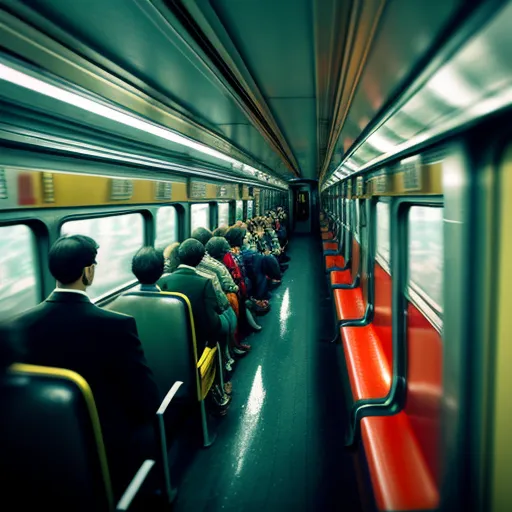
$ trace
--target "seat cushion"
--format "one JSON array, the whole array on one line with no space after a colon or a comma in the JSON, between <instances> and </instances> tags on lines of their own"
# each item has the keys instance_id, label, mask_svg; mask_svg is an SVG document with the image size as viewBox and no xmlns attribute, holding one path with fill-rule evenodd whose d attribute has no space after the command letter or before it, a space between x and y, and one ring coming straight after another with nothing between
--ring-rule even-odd
<instances>
[{"instance_id":1,"label":"seat cushion","mask_svg":"<svg viewBox=\"0 0 512 512\"><path fill-rule=\"evenodd\" d=\"M406 414L402 411L398 415L378 417L366 417L361 420L361 435L377 507L382 511L436 510L439 505L439 494L433 479L424 460Z\"/></svg>"},{"instance_id":2,"label":"seat cushion","mask_svg":"<svg viewBox=\"0 0 512 512\"><path fill-rule=\"evenodd\" d=\"M341 327L341 335L345 357L352 393L354 400L385 397L389 393L391 382L391 365L388 361L380 340L372 324L367 326L353 327Z\"/></svg>"},{"instance_id":3,"label":"seat cushion","mask_svg":"<svg viewBox=\"0 0 512 512\"><path fill-rule=\"evenodd\" d=\"M342 268L345 266L345 260L343 256L339 255L326 255L325 258L326 267L327 269L335 267Z\"/></svg>"},{"instance_id":4,"label":"seat cushion","mask_svg":"<svg viewBox=\"0 0 512 512\"><path fill-rule=\"evenodd\" d=\"M361 286L353 289L337 289L333 290L336 309L338 320L358 319L363 318L365 311L365 306Z\"/></svg>"},{"instance_id":5,"label":"seat cushion","mask_svg":"<svg viewBox=\"0 0 512 512\"><path fill-rule=\"evenodd\" d=\"M339 285L341 284L348 285L352 284L352 278L351 271L349 270L346 270L342 271L336 271L330 272L330 279L331 285Z\"/></svg>"},{"instance_id":6,"label":"seat cushion","mask_svg":"<svg viewBox=\"0 0 512 512\"><path fill-rule=\"evenodd\" d=\"M338 243L336 242L323 242L323 249L324 251L331 250L338 250Z\"/></svg>"}]
</instances>

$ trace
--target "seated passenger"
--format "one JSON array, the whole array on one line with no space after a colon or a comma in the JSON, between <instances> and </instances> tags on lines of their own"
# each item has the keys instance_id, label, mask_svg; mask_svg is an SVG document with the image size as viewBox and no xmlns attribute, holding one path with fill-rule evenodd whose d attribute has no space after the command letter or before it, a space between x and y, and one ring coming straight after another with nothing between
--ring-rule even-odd
<instances>
[{"instance_id":1,"label":"seated passenger","mask_svg":"<svg viewBox=\"0 0 512 512\"><path fill-rule=\"evenodd\" d=\"M135 255L132 260L132 272L138 280L140 284L140 291L160 292L160 287L156 284L164 272L164 258L163 253L150 246L142 247Z\"/></svg>"},{"instance_id":2,"label":"seated passenger","mask_svg":"<svg viewBox=\"0 0 512 512\"><path fill-rule=\"evenodd\" d=\"M164 258L164 274L173 273L178 267L180 263L177 249L180 245L180 242L175 242L165 248L163 252Z\"/></svg>"},{"instance_id":3,"label":"seated passenger","mask_svg":"<svg viewBox=\"0 0 512 512\"><path fill-rule=\"evenodd\" d=\"M214 273L201 269L199 264L196 268L197 274L211 280L213 286L217 297L217 310L220 314L221 328L219 332L219 338L223 340L221 344L223 349L225 362L225 366L228 371L232 371L232 366L235 362L231 356L230 349L237 324L237 317L231 306L226 294L223 292L217 277ZM167 268L172 272L176 271L180 264L179 251L180 243L175 243L165 249L165 251L168 256L167 261Z\"/></svg>"},{"instance_id":4,"label":"seated passenger","mask_svg":"<svg viewBox=\"0 0 512 512\"><path fill-rule=\"evenodd\" d=\"M162 397L147 363L139 340L135 321L132 317L101 309L92 303L86 293L86 288L93 284L98 246L94 240L86 236L74 235L59 238L49 251L49 270L57 282L57 287L49 297L42 303L15 319L14 326L23 333L25 353L21 362L32 364L70 369L81 375L91 387L97 407L111 471L116 491L121 491L142 459L155 457L153 422Z\"/></svg>"},{"instance_id":5,"label":"seated passenger","mask_svg":"<svg viewBox=\"0 0 512 512\"><path fill-rule=\"evenodd\" d=\"M230 228L227 226L222 226L215 229L212 234L216 237L223 237L228 230Z\"/></svg>"},{"instance_id":6,"label":"seated passenger","mask_svg":"<svg viewBox=\"0 0 512 512\"><path fill-rule=\"evenodd\" d=\"M268 312L270 308L268 301L269 298L266 283L267 278L263 271L263 266L267 270L268 265L263 265L262 258L268 258L273 261L272 257L260 255L257 251L253 252L249 251L242 251L243 242L247 231L240 227L233 227L227 232L225 237L231 247L231 253L243 273L251 302L248 306L256 312L261 313ZM270 271L271 278L279 280L281 279L278 262L275 262L276 272Z\"/></svg>"},{"instance_id":7,"label":"seated passenger","mask_svg":"<svg viewBox=\"0 0 512 512\"><path fill-rule=\"evenodd\" d=\"M196 268L205 254L205 249L201 243L194 239L187 239L182 243L174 246L173 250L167 251L169 259L179 263L175 271L160 278L160 286L163 291L182 293L188 298L192 308L196 337L198 356L206 346L215 347L218 340L222 345L226 336L222 334L222 319L217 297L211 279L200 274ZM213 397L219 407L224 408L228 406L230 402L229 395L232 389L231 383L226 381L224 391L216 386ZM232 360L228 359L228 363Z\"/></svg>"},{"instance_id":8,"label":"seated passenger","mask_svg":"<svg viewBox=\"0 0 512 512\"><path fill-rule=\"evenodd\" d=\"M174 272L163 276L160 281L161 290L182 293L188 297L192 307L195 324L198 349L202 349L206 346L215 347L218 340L218 334L221 329L220 311L218 306L217 297L211 280L198 274L195 269L201 261L205 253L205 249L201 243L194 239L188 239L180 245L177 253L180 263Z\"/></svg>"},{"instance_id":9,"label":"seated passenger","mask_svg":"<svg viewBox=\"0 0 512 512\"><path fill-rule=\"evenodd\" d=\"M208 272L212 272L216 274L222 288L225 293L238 293L238 287L234 282L227 268L221 263L212 257L206 252L201 262L197 268ZM205 228L198 228L192 233L191 237L201 242L204 247L213 236L212 232Z\"/></svg>"},{"instance_id":10,"label":"seated passenger","mask_svg":"<svg viewBox=\"0 0 512 512\"><path fill-rule=\"evenodd\" d=\"M206 249L210 255L218 261L222 262L230 272L239 289L236 295L236 303L235 312L238 308L239 329L237 331L236 337L238 349L243 348L249 350L251 346L240 342L244 336L245 332L249 326L256 331L261 331L261 326L255 323L253 316L247 307L247 298L245 282L243 281L241 272L237 264L230 253L230 247L226 239L222 237L212 237L206 245Z\"/></svg>"},{"instance_id":11,"label":"seated passenger","mask_svg":"<svg viewBox=\"0 0 512 512\"><path fill-rule=\"evenodd\" d=\"M263 254L274 256L279 263L281 272L286 271L289 266L279 261L282 251L281 247L273 229L271 227L267 218L260 218L257 224L256 230L256 234L258 250Z\"/></svg>"}]
</instances>

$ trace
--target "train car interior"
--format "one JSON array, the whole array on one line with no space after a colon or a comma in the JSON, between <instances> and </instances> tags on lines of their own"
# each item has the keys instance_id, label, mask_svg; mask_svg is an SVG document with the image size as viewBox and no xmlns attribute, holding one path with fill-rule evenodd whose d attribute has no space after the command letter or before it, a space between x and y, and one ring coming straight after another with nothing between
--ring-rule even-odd
<instances>
[{"instance_id":1,"label":"train car interior","mask_svg":"<svg viewBox=\"0 0 512 512\"><path fill-rule=\"evenodd\" d=\"M0 0L0 483L1 511L192 511L503 512L512 510L512 320L509 287L512 283L512 0Z\"/></svg>"}]
</instances>

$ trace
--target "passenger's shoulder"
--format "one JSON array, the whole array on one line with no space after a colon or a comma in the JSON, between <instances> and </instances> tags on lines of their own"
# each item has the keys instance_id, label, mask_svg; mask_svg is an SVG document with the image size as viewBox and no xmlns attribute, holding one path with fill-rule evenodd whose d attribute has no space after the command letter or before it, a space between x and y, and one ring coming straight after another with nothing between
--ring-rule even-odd
<instances>
[{"instance_id":1,"label":"passenger's shoulder","mask_svg":"<svg viewBox=\"0 0 512 512\"><path fill-rule=\"evenodd\" d=\"M30 324L34 321L38 319L51 307L49 303L44 301L39 304L24 312L16 316L9 319L5 324L13 328L26 326Z\"/></svg>"},{"instance_id":2,"label":"passenger's shoulder","mask_svg":"<svg viewBox=\"0 0 512 512\"><path fill-rule=\"evenodd\" d=\"M96 306L91 310L93 315L102 321L121 324L128 324L134 321L133 317L129 315L104 309L100 307Z\"/></svg>"}]
</instances>

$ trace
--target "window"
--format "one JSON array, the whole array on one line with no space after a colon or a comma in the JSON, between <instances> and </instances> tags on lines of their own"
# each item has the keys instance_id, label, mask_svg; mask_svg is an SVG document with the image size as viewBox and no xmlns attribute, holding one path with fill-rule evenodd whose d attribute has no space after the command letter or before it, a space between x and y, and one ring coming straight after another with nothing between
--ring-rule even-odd
<instances>
[{"instance_id":1,"label":"window","mask_svg":"<svg viewBox=\"0 0 512 512\"><path fill-rule=\"evenodd\" d=\"M253 200L248 200L247 203L247 219L252 219L253 217Z\"/></svg>"},{"instance_id":2,"label":"window","mask_svg":"<svg viewBox=\"0 0 512 512\"><path fill-rule=\"evenodd\" d=\"M37 284L36 271L37 265L35 237L31 229L27 225L0 226L0 322L25 311L39 303L39 289Z\"/></svg>"},{"instance_id":3,"label":"window","mask_svg":"<svg viewBox=\"0 0 512 512\"><path fill-rule=\"evenodd\" d=\"M230 224L230 207L229 203L219 203L218 206L218 226L229 226Z\"/></svg>"},{"instance_id":4,"label":"window","mask_svg":"<svg viewBox=\"0 0 512 512\"><path fill-rule=\"evenodd\" d=\"M236 202L236 221L242 221L243 219L243 201L241 200L237 201Z\"/></svg>"},{"instance_id":5,"label":"window","mask_svg":"<svg viewBox=\"0 0 512 512\"><path fill-rule=\"evenodd\" d=\"M131 272L131 260L138 249L144 245L144 222L141 214L136 213L116 216L94 218L79 220L73 220L63 223L61 230L61 234L80 234L90 236L99 244L94 282L88 289L88 293L92 300L136 279Z\"/></svg>"},{"instance_id":6,"label":"window","mask_svg":"<svg viewBox=\"0 0 512 512\"><path fill-rule=\"evenodd\" d=\"M177 212L175 207L171 206L166 206L158 209L156 216L156 226L155 247L160 248L164 248L178 240L178 231Z\"/></svg>"},{"instance_id":7,"label":"window","mask_svg":"<svg viewBox=\"0 0 512 512\"><path fill-rule=\"evenodd\" d=\"M412 291L418 293L436 312L441 313L443 308L443 208L414 206L409 209L408 222L408 250L409 284Z\"/></svg>"},{"instance_id":8,"label":"window","mask_svg":"<svg viewBox=\"0 0 512 512\"><path fill-rule=\"evenodd\" d=\"M357 240L359 240L359 236L360 230L359 231L360 213L360 209L359 200L355 200L353 201L354 205L354 233Z\"/></svg>"},{"instance_id":9,"label":"window","mask_svg":"<svg viewBox=\"0 0 512 512\"><path fill-rule=\"evenodd\" d=\"M376 208L376 256L379 261L389 267L390 259L390 221L389 204L384 202L378 202Z\"/></svg>"},{"instance_id":10,"label":"window","mask_svg":"<svg viewBox=\"0 0 512 512\"><path fill-rule=\"evenodd\" d=\"M193 232L196 228L201 227L205 228L210 229L210 214L209 216L210 205L206 203L201 204L193 204L191 207L191 231Z\"/></svg>"}]
</instances>

